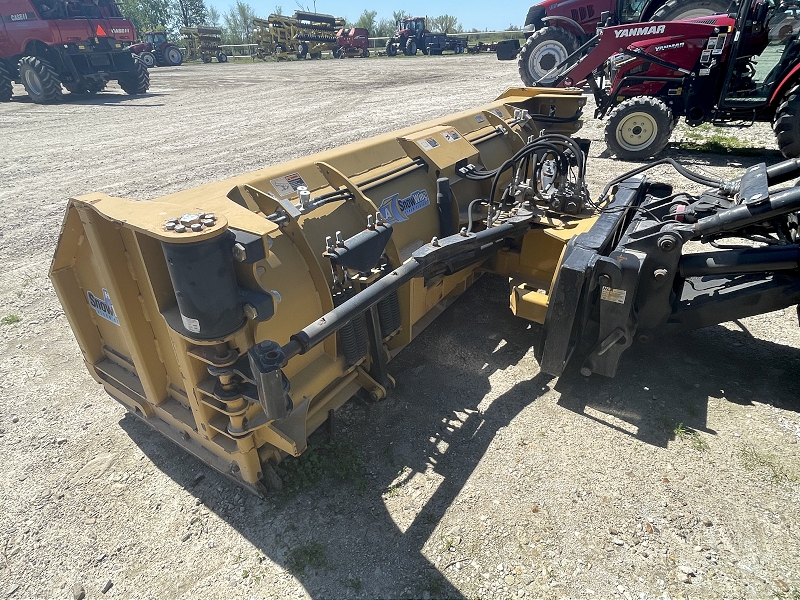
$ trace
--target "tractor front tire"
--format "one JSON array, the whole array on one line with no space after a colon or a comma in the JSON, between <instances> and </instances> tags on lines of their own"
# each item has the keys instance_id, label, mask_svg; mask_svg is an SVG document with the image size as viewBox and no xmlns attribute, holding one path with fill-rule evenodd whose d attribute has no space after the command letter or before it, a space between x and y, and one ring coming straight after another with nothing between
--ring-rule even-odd
<instances>
[{"instance_id":1,"label":"tractor front tire","mask_svg":"<svg viewBox=\"0 0 800 600\"><path fill-rule=\"evenodd\" d=\"M149 88L150 82L150 76L148 70L140 60L134 58L134 68L126 75L118 79L118 83L125 92L130 95L134 95L145 94Z\"/></svg>"},{"instance_id":2,"label":"tractor front tire","mask_svg":"<svg viewBox=\"0 0 800 600\"><path fill-rule=\"evenodd\" d=\"M177 46L171 45L164 50L164 59L166 66L180 66L183 61L183 54Z\"/></svg>"},{"instance_id":3,"label":"tractor front tire","mask_svg":"<svg viewBox=\"0 0 800 600\"><path fill-rule=\"evenodd\" d=\"M736 3L725 0L669 0L653 14L650 21L670 21L708 16L715 14L726 13L733 8L734 12Z\"/></svg>"},{"instance_id":4,"label":"tractor front tire","mask_svg":"<svg viewBox=\"0 0 800 600\"><path fill-rule=\"evenodd\" d=\"M386 45L386 52L387 56L392 57L396 56L397 54L397 47L393 41L389 40Z\"/></svg>"},{"instance_id":5,"label":"tractor front tire","mask_svg":"<svg viewBox=\"0 0 800 600\"><path fill-rule=\"evenodd\" d=\"M404 52L406 56L415 56L417 53L417 45L415 39L409 39L406 44Z\"/></svg>"},{"instance_id":6,"label":"tractor front tire","mask_svg":"<svg viewBox=\"0 0 800 600\"><path fill-rule=\"evenodd\" d=\"M674 125L672 111L667 105L657 98L645 96L637 96L624 101L612 110L605 128L605 141L611 153L624 160L644 160L658 153L667 145Z\"/></svg>"},{"instance_id":7,"label":"tractor front tire","mask_svg":"<svg viewBox=\"0 0 800 600\"><path fill-rule=\"evenodd\" d=\"M155 67L157 63L157 59L153 53L148 51L149 52L143 52L138 55L140 61L149 69Z\"/></svg>"},{"instance_id":8,"label":"tractor front tire","mask_svg":"<svg viewBox=\"0 0 800 600\"><path fill-rule=\"evenodd\" d=\"M784 157L789 158L800 157L800 86L793 86L786 95L778 107L773 124L773 128L778 146Z\"/></svg>"},{"instance_id":9,"label":"tractor front tire","mask_svg":"<svg viewBox=\"0 0 800 600\"><path fill-rule=\"evenodd\" d=\"M7 102L11 100L13 92L12 80L6 66L0 60L0 102Z\"/></svg>"},{"instance_id":10,"label":"tractor front tire","mask_svg":"<svg viewBox=\"0 0 800 600\"><path fill-rule=\"evenodd\" d=\"M563 61L579 47L578 40L573 33L557 26L548 26L538 31L529 37L519 53L518 58L518 70L523 82L527 87L544 86L550 85L555 81L559 74L554 68Z\"/></svg>"},{"instance_id":11,"label":"tractor front tire","mask_svg":"<svg viewBox=\"0 0 800 600\"><path fill-rule=\"evenodd\" d=\"M35 104L49 104L59 102L62 97L62 90L61 83L53 67L46 60L33 56L24 56L19 60L18 67L20 78L29 96Z\"/></svg>"}]
</instances>

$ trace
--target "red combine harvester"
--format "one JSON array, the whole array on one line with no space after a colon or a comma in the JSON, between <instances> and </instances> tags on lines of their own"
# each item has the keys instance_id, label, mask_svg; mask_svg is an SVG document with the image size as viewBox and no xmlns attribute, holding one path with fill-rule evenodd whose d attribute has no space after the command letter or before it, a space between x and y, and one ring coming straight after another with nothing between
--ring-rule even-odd
<instances>
[{"instance_id":1,"label":"red combine harvester","mask_svg":"<svg viewBox=\"0 0 800 600\"><path fill-rule=\"evenodd\" d=\"M336 35L336 44L333 50L333 55L335 58L358 57L369 57L370 54L368 46L369 40L369 33L367 29L354 27L340 29Z\"/></svg>"},{"instance_id":2,"label":"red combine harvester","mask_svg":"<svg viewBox=\"0 0 800 600\"><path fill-rule=\"evenodd\" d=\"M149 75L146 67L123 46L137 38L133 23L123 18L113 0L1 0L0 5L0 101L9 101L12 96L12 80L22 84L33 102L42 104L58 102L62 96L62 85L73 94L94 94L103 90L108 81L115 79L127 94L143 94L149 88Z\"/></svg>"},{"instance_id":3,"label":"red combine harvester","mask_svg":"<svg viewBox=\"0 0 800 600\"><path fill-rule=\"evenodd\" d=\"M691 127L707 122L719 125L749 125L755 122L772 122L780 151L787 157L800 157L800 5L795 0L777 6L769 0L742 0L736 15L720 15L683 21L642 23L637 25L601 28L596 36L555 68L560 73L554 83L559 87L570 87L584 81L593 91L597 105L595 117L608 117L605 133L608 148L621 159L645 159L665 148L676 122L683 116Z\"/></svg>"},{"instance_id":4,"label":"red combine harvester","mask_svg":"<svg viewBox=\"0 0 800 600\"><path fill-rule=\"evenodd\" d=\"M128 50L132 53L138 55L141 61L149 68L156 66L178 66L182 64L183 60L183 56L180 50L176 45L169 42L165 32L157 31L149 31L143 34L143 41L129 46Z\"/></svg>"},{"instance_id":5,"label":"red combine harvester","mask_svg":"<svg viewBox=\"0 0 800 600\"><path fill-rule=\"evenodd\" d=\"M518 65L521 78L527 86L550 84L557 76L553 69L592 37L599 26L611 26L648 21L668 21L693 18L727 12L735 4L735 0L569 0L546 0L529 8L523 31L528 40L518 52ZM516 54L497 52L500 60L512 60Z\"/></svg>"}]
</instances>

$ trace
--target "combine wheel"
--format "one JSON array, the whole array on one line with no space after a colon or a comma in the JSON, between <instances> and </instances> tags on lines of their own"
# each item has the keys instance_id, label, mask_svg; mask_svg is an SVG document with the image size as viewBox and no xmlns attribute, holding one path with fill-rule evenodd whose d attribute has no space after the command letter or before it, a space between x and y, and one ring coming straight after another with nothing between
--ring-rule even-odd
<instances>
[{"instance_id":1,"label":"combine wheel","mask_svg":"<svg viewBox=\"0 0 800 600\"><path fill-rule=\"evenodd\" d=\"M788 158L800 157L800 86L793 86L786 95L776 111L773 127L777 143L782 154Z\"/></svg>"},{"instance_id":2,"label":"combine wheel","mask_svg":"<svg viewBox=\"0 0 800 600\"><path fill-rule=\"evenodd\" d=\"M127 74L119 78L118 82L121 88L129 95L135 95L147 93L150 83L150 76L148 70L140 60L134 58L134 68Z\"/></svg>"},{"instance_id":3,"label":"combine wheel","mask_svg":"<svg viewBox=\"0 0 800 600\"><path fill-rule=\"evenodd\" d=\"M226 53L220 51L217 55L217 61L220 63L225 63L228 61L228 57Z\"/></svg>"},{"instance_id":4,"label":"combine wheel","mask_svg":"<svg viewBox=\"0 0 800 600\"><path fill-rule=\"evenodd\" d=\"M388 40L386 46L386 55L392 57L397 55L397 48L395 44L392 40Z\"/></svg>"},{"instance_id":5,"label":"combine wheel","mask_svg":"<svg viewBox=\"0 0 800 600\"><path fill-rule=\"evenodd\" d=\"M605 128L605 141L610 151L619 158L627 160L643 160L660 152L668 143L674 124L671 109L661 101L653 97L639 96L624 101L612 110Z\"/></svg>"},{"instance_id":6,"label":"combine wheel","mask_svg":"<svg viewBox=\"0 0 800 600\"><path fill-rule=\"evenodd\" d=\"M165 49L164 54L164 61L167 66L181 66L183 59L183 55L178 47L171 45Z\"/></svg>"},{"instance_id":7,"label":"combine wheel","mask_svg":"<svg viewBox=\"0 0 800 600\"><path fill-rule=\"evenodd\" d=\"M415 56L417 53L417 45L415 40L409 39L406 44L405 51L404 50L405 55L410 56Z\"/></svg>"},{"instance_id":8,"label":"combine wheel","mask_svg":"<svg viewBox=\"0 0 800 600\"><path fill-rule=\"evenodd\" d=\"M557 77L559 73L552 70L577 49L579 45L576 36L561 27L550 26L542 29L530 36L520 51L518 57L518 65L519 73L525 85L529 87L550 85Z\"/></svg>"},{"instance_id":9,"label":"combine wheel","mask_svg":"<svg viewBox=\"0 0 800 600\"><path fill-rule=\"evenodd\" d=\"M11 100L13 93L12 81L6 66L0 60L0 102L7 102Z\"/></svg>"},{"instance_id":10,"label":"combine wheel","mask_svg":"<svg viewBox=\"0 0 800 600\"><path fill-rule=\"evenodd\" d=\"M729 12L731 8L735 9L736 2L729 2L725 0L697 0L693 1L683 0L669 0L655 12L650 20L653 21L670 21L700 17Z\"/></svg>"},{"instance_id":11,"label":"combine wheel","mask_svg":"<svg viewBox=\"0 0 800 600\"><path fill-rule=\"evenodd\" d=\"M28 94L36 104L46 104L58 102L62 96L61 82L58 78L54 69L47 61L34 56L24 56L19 61L18 67L21 80Z\"/></svg>"},{"instance_id":12,"label":"combine wheel","mask_svg":"<svg viewBox=\"0 0 800 600\"><path fill-rule=\"evenodd\" d=\"M139 54L138 57L141 62L149 69L156 66L156 56L151 52L147 51Z\"/></svg>"}]
</instances>

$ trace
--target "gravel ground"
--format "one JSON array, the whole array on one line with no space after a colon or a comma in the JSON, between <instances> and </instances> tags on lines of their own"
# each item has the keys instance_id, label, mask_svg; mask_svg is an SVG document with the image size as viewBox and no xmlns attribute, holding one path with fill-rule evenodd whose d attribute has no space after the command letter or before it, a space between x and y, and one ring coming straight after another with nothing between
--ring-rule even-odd
<instances>
[{"instance_id":1,"label":"gravel ground","mask_svg":"<svg viewBox=\"0 0 800 600\"><path fill-rule=\"evenodd\" d=\"M399 386L387 401L372 405L352 401L339 412L336 442L282 468L299 490L264 501L250 496L126 414L89 376L46 274L68 197L94 190L141 200L218 180L486 102L518 82L515 65L486 56L190 66L153 70L150 95L128 98L113 85L97 98L48 107L30 104L18 85L14 102L0 105L0 182L0 316L20 319L0 326L0 454L0 598L380 598L800 598L798 479L800 336L794 309L705 329L627 354L615 380L569 374L557 380L541 373L531 351L539 330L509 314L505 282L485 276L390 365ZM677 159L727 178L759 160L780 160L767 125L725 132L756 148L755 157L688 151L682 141L720 132L677 130L668 153ZM594 140L588 170L595 195L610 178L632 167L607 156L601 125L588 119L583 135ZM343 475L318 481L313 477L328 470ZM671 171L656 172L673 182Z\"/></svg>"}]
</instances>

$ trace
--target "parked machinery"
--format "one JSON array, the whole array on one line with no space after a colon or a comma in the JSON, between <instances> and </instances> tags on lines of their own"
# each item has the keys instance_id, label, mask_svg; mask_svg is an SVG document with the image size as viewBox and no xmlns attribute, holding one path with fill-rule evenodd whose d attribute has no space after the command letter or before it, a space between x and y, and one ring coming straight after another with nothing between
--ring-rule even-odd
<instances>
[{"instance_id":1,"label":"parked machinery","mask_svg":"<svg viewBox=\"0 0 800 600\"><path fill-rule=\"evenodd\" d=\"M183 56L180 50L176 45L169 42L165 32L161 31L147 31L142 37L142 41L131 45L127 48L131 53L138 55L139 59L149 68L156 66L178 66L182 64L183 60Z\"/></svg>"},{"instance_id":2,"label":"parked machinery","mask_svg":"<svg viewBox=\"0 0 800 600\"><path fill-rule=\"evenodd\" d=\"M407 56L415 56L420 49L424 55L432 54L441 54L445 51L452 51L457 54L463 53L468 48L468 41L466 37L449 35L444 33L432 33L426 27L426 19L421 17L399 19L396 25L397 29L393 37L387 41L385 49L388 56L396 56L400 51Z\"/></svg>"},{"instance_id":3,"label":"parked machinery","mask_svg":"<svg viewBox=\"0 0 800 600\"><path fill-rule=\"evenodd\" d=\"M109 80L116 80L127 94L143 94L149 89L149 75L145 66L124 47L137 38L135 28L129 20L123 18L116 4L110 0L87 2L66 0L4 0L0 4L0 101L9 101L12 97L14 81L22 84L33 102L43 104L59 102L62 97L62 85L73 94L92 95L102 91Z\"/></svg>"},{"instance_id":4,"label":"parked machinery","mask_svg":"<svg viewBox=\"0 0 800 600\"><path fill-rule=\"evenodd\" d=\"M767 0L741 0L736 16L722 15L684 21L603 28L586 48L586 54L577 53L559 69L563 72L554 83L568 87L585 80L594 92L598 118L607 116L606 141L610 150L620 158L643 159L660 152L666 145L676 122L683 116L691 127L704 123L749 125L756 121L772 123L778 145L786 157L800 157L800 2L793 0L776 6ZM610 73L608 90L602 81L606 73Z\"/></svg>"},{"instance_id":5,"label":"parked machinery","mask_svg":"<svg viewBox=\"0 0 800 600\"><path fill-rule=\"evenodd\" d=\"M210 63L214 57L219 63L223 63L227 62L228 58L227 54L221 49L222 33L221 28L204 26L202 27L191 28L185 27L180 29L180 33L187 49L187 58L196 60L198 59L205 63Z\"/></svg>"},{"instance_id":6,"label":"parked machinery","mask_svg":"<svg viewBox=\"0 0 800 600\"><path fill-rule=\"evenodd\" d=\"M263 59L270 56L285 60L292 56L303 59L307 57L320 59L322 52L328 51L333 52L337 45L337 35L345 26L344 19L326 14L296 11L292 17L272 14L266 19L253 19L254 39L258 45L255 52L255 57Z\"/></svg>"},{"instance_id":7,"label":"parked machinery","mask_svg":"<svg viewBox=\"0 0 800 600\"><path fill-rule=\"evenodd\" d=\"M518 56L519 73L526 86L539 85L548 85L554 81L559 72L553 69L593 36L599 26L611 26L652 20L667 21L705 16L735 10L736 0L640 0L633 2L626 0L604 0L598 3L591 0L577 0L570 2L559 0L545 0L529 8L523 31L527 39L523 47L516 53L507 50L520 46L514 41L509 41L507 46L499 48L498 59L509 60Z\"/></svg>"},{"instance_id":8,"label":"parked machinery","mask_svg":"<svg viewBox=\"0 0 800 600\"><path fill-rule=\"evenodd\" d=\"M340 29L336 35L336 44L333 50L333 58L360 57L366 58L370 56L369 47L369 33L367 29L354 27Z\"/></svg>"}]
</instances>

